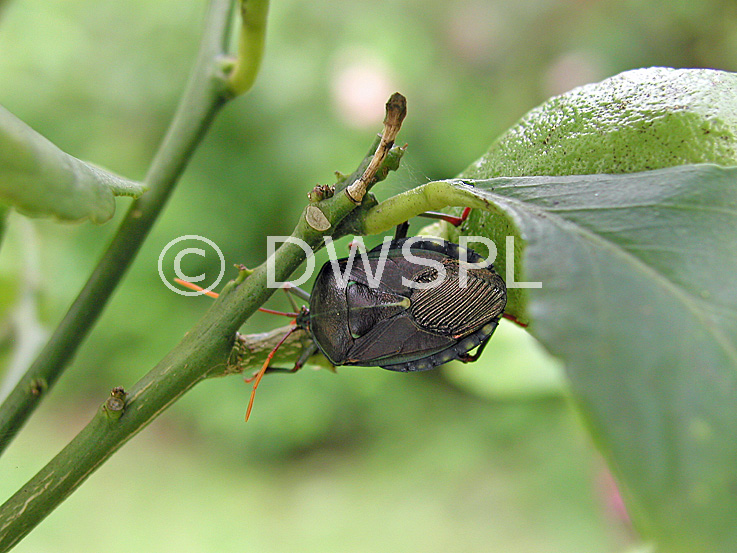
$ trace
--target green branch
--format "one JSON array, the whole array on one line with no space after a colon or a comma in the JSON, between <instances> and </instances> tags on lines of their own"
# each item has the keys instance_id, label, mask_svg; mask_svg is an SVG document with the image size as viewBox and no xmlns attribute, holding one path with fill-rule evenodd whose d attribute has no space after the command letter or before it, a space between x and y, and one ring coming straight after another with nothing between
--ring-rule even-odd
<instances>
[{"instance_id":1,"label":"green branch","mask_svg":"<svg viewBox=\"0 0 737 553\"><path fill-rule=\"evenodd\" d=\"M4 204L0 204L0 247L4 239L7 226L7 221L9 214L10 208Z\"/></svg>"},{"instance_id":2,"label":"green branch","mask_svg":"<svg viewBox=\"0 0 737 553\"><path fill-rule=\"evenodd\" d=\"M238 56L228 78L228 87L233 95L238 95L250 90L259 71L265 43L266 24L269 4L269 0L240 0L241 26L238 45Z\"/></svg>"},{"instance_id":3,"label":"green branch","mask_svg":"<svg viewBox=\"0 0 737 553\"><path fill-rule=\"evenodd\" d=\"M276 289L268 288L267 267L273 267L275 281L286 281L305 259L306 253L300 246L285 241L271 258L251 272L243 282L233 281L226 286L210 309L173 350L127 393L117 388L87 426L53 459L0 508L0 553L7 551L32 529L70 494L102 463L178 398L203 379L227 373L236 331ZM350 184L361 181L367 189L386 174L382 163L393 160L385 146L390 142L385 133L370 163L346 180L349 185L327 198L311 203L304 209L292 236L306 242L314 251L323 246L322 238L336 229L337 225L357 207L364 196L349 195ZM377 156L381 156L380 163L375 163Z\"/></svg>"},{"instance_id":4,"label":"green branch","mask_svg":"<svg viewBox=\"0 0 737 553\"><path fill-rule=\"evenodd\" d=\"M225 77L220 71L220 62L229 41L233 0L211 0L198 57L175 116L144 180L149 188L148 192L133 203L111 244L47 344L29 369L0 407L0 453L4 450L58 378L98 318L166 203L193 152L219 109L229 95L226 90Z\"/></svg>"},{"instance_id":5,"label":"green branch","mask_svg":"<svg viewBox=\"0 0 737 553\"><path fill-rule=\"evenodd\" d=\"M433 181L390 198L372 208L359 221L361 226L353 227L357 234L379 234L388 230L395 226L427 211L440 210L449 207L468 207L488 210L492 208L491 204L479 198L472 193L472 187L459 180Z\"/></svg>"}]
</instances>

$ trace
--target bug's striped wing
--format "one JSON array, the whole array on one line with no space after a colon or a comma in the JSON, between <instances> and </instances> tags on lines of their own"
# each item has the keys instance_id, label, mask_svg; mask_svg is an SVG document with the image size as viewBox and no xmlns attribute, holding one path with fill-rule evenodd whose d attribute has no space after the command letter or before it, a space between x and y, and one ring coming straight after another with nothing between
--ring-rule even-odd
<instances>
[{"instance_id":1,"label":"bug's striped wing","mask_svg":"<svg viewBox=\"0 0 737 553\"><path fill-rule=\"evenodd\" d=\"M439 285L432 288L414 290L410 297L412 317L420 328L451 336L457 339L467 336L489 322L499 319L506 305L506 288L502 279L495 272L485 269L468 269L464 285L460 283L459 264L456 260L448 259L444 261L446 276Z\"/></svg>"}]
</instances>

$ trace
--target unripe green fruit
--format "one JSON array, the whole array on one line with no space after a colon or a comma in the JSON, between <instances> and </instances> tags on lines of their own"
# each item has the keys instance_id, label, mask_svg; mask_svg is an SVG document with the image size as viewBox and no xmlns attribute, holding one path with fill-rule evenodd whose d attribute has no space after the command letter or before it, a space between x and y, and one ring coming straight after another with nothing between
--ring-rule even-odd
<instances>
[{"instance_id":1,"label":"unripe green fruit","mask_svg":"<svg viewBox=\"0 0 737 553\"><path fill-rule=\"evenodd\" d=\"M462 177L482 179L500 176L561 175L637 172L685 164L710 163L725 165L737 165L737 74L707 69L676 69L656 67L624 72L600 82L579 87L547 101L527 114L493 143L487 153L463 173Z\"/></svg>"}]
</instances>

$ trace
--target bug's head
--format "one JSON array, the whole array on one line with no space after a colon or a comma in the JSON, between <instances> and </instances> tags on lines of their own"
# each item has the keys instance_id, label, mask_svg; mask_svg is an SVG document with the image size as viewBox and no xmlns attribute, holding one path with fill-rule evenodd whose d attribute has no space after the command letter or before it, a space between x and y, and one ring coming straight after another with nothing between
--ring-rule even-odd
<instances>
[{"instance_id":1,"label":"bug's head","mask_svg":"<svg viewBox=\"0 0 737 553\"><path fill-rule=\"evenodd\" d=\"M310 323L310 314L309 310L306 306L302 306L295 320L296 326L304 329L309 331Z\"/></svg>"}]
</instances>

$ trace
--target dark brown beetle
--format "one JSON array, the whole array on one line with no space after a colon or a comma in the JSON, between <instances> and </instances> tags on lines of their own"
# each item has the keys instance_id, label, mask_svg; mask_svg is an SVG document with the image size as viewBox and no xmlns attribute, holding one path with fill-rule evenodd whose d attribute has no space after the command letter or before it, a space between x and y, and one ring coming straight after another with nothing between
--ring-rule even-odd
<instances>
[{"instance_id":1,"label":"dark brown beetle","mask_svg":"<svg viewBox=\"0 0 737 553\"><path fill-rule=\"evenodd\" d=\"M472 267L463 263L477 264L484 260L472 250L463 251L458 245L450 242L405 237L406 229L398 229L397 237L387 245L379 246L368 252L363 263L356 257L326 263L319 272L313 287L309 310L298 319L297 324L308 328L319 350L335 365L379 366L386 369L405 372L427 370L455 359L467 362L476 360L497 326L506 304L506 288L504 282L491 266L483 268ZM380 278L376 280L377 268L381 266L382 258L386 258ZM436 282L440 279L435 287L419 288L414 286ZM474 356L467 353L478 345L479 349ZM461 281L461 273L466 270L465 287ZM438 273L441 265L446 277Z\"/></svg>"},{"instance_id":2,"label":"dark brown beetle","mask_svg":"<svg viewBox=\"0 0 737 553\"><path fill-rule=\"evenodd\" d=\"M296 323L269 354L260 371L247 381L256 380L245 417L250 414L256 389L265 372L281 371L296 372L318 348L333 365L379 366L386 369L404 372L428 370L453 360L468 362L477 360L497 326L506 305L506 285L490 263L488 267L478 266L484 259L470 249L464 250L456 244L438 239L406 237L408 223L398 226L395 239L366 253L365 264L356 261L356 255L324 264L317 277L311 295L295 287L290 289L310 302L309 309L303 308L296 316ZM301 328L310 332L313 341L303 352L292 370L269 367L275 352L291 333ZM196 285L176 280L189 288L200 289ZM475 355L468 353L478 346ZM235 349L237 355L239 344L237 339Z\"/></svg>"}]
</instances>

